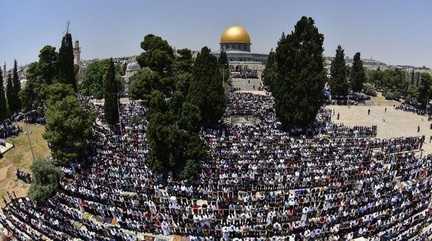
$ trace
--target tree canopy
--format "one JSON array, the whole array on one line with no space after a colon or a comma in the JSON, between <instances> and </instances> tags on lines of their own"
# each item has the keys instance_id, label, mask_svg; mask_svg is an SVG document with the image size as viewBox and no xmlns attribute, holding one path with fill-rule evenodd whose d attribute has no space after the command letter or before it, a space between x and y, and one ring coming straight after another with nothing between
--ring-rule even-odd
<instances>
[{"instance_id":1,"label":"tree canopy","mask_svg":"<svg viewBox=\"0 0 432 241\"><path fill-rule=\"evenodd\" d=\"M38 203L42 202L46 200L54 194L58 187L61 176L61 170L57 167L49 160L35 160L31 166L32 176L32 181L31 186L29 190L29 197L34 201Z\"/></svg>"},{"instance_id":2,"label":"tree canopy","mask_svg":"<svg viewBox=\"0 0 432 241\"><path fill-rule=\"evenodd\" d=\"M58 83L48 88L47 93L54 93L48 97L48 107L46 113L46 130L44 137L47 141L50 147L52 155L57 165L65 165L71 161L79 161L87 152L90 139L92 135L92 130L91 128L95 120L94 114L81 106L75 95L69 93L74 91L71 85L62 84Z\"/></svg>"},{"instance_id":3,"label":"tree canopy","mask_svg":"<svg viewBox=\"0 0 432 241\"><path fill-rule=\"evenodd\" d=\"M177 55L173 55L173 50L166 40L154 35L147 35L141 45L144 51L137 59L142 69L130 79L129 94L133 99L141 99L149 109L147 135L150 148L150 155L149 164L153 171L165 177L170 175L174 178L180 178L190 180L194 180L199 173L201 162L206 156L206 148L198 134L201 127L201 109L187 100L193 75L193 62L191 50L185 49L177 50ZM217 67L217 61L215 57L214 62Z\"/></svg>"},{"instance_id":4,"label":"tree canopy","mask_svg":"<svg viewBox=\"0 0 432 241\"><path fill-rule=\"evenodd\" d=\"M174 52L172 48L167 41L162 39L161 37L150 34L145 36L144 41L141 42L141 48L145 51L141 55L136 58L141 67L148 67L157 72L161 74L167 74L172 71L172 65L174 61Z\"/></svg>"},{"instance_id":5,"label":"tree canopy","mask_svg":"<svg viewBox=\"0 0 432 241\"><path fill-rule=\"evenodd\" d=\"M6 98L3 79L3 74L1 68L0 69L0 121L2 121L8 118L8 111Z\"/></svg>"},{"instance_id":6,"label":"tree canopy","mask_svg":"<svg viewBox=\"0 0 432 241\"><path fill-rule=\"evenodd\" d=\"M82 83L80 83L80 93L86 96L92 96L97 99L102 99L104 96L104 75L109 64L107 60L97 60L97 61L90 63L87 67Z\"/></svg>"},{"instance_id":7,"label":"tree canopy","mask_svg":"<svg viewBox=\"0 0 432 241\"><path fill-rule=\"evenodd\" d=\"M112 126L116 125L119 121L119 108L118 110L119 104L119 85L116 80L115 75L115 67L113 62L111 58L104 76L104 110L105 118L108 124Z\"/></svg>"},{"instance_id":8,"label":"tree canopy","mask_svg":"<svg viewBox=\"0 0 432 241\"><path fill-rule=\"evenodd\" d=\"M353 64L351 70L351 86L353 91L355 92L359 92L363 90L363 86L366 81L366 75L365 71L363 67L363 63L361 59L361 54L358 52L354 55L353 60Z\"/></svg>"},{"instance_id":9,"label":"tree canopy","mask_svg":"<svg viewBox=\"0 0 432 241\"><path fill-rule=\"evenodd\" d=\"M324 86L326 81L326 76L323 61L323 46L324 36L318 30L312 18L308 17L302 17L297 23L291 33L285 36L283 35L278 44L275 55L277 66L276 78L272 84L271 90L275 99L275 107L277 116L284 128L299 127L303 127L307 126L313 122L324 100L323 95Z\"/></svg>"},{"instance_id":10,"label":"tree canopy","mask_svg":"<svg viewBox=\"0 0 432 241\"><path fill-rule=\"evenodd\" d=\"M58 53L56 52L56 48L48 45L43 47L40 51L39 56L39 60L31 64L30 65L26 73L27 81L20 93L20 97L22 104L23 110L26 111L42 108L44 104L45 100L43 94L47 86L56 82L58 78Z\"/></svg>"},{"instance_id":11,"label":"tree canopy","mask_svg":"<svg viewBox=\"0 0 432 241\"><path fill-rule=\"evenodd\" d=\"M276 58L275 53L272 48L269 54L266 62L265 69L264 68L262 79L263 77L263 84L271 89L271 88L273 81L277 79L276 75L277 71Z\"/></svg>"},{"instance_id":12,"label":"tree canopy","mask_svg":"<svg viewBox=\"0 0 432 241\"><path fill-rule=\"evenodd\" d=\"M339 45L336 51L336 54L334 59L331 64L330 73L331 77L330 78L329 83L331 90L331 92L333 96L337 96L344 97L348 95L349 91L349 83L347 77L347 68L345 60L345 56L344 51L340 45Z\"/></svg>"},{"instance_id":13,"label":"tree canopy","mask_svg":"<svg viewBox=\"0 0 432 241\"><path fill-rule=\"evenodd\" d=\"M201 112L202 122L203 126L215 126L221 118L225 109L225 96L221 71L224 71L220 67L215 56L211 55L210 50L205 46L198 55L193 66L193 72L188 94L188 100L199 108Z\"/></svg>"},{"instance_id":14,"label":"tree canopy","mask_svg":"<svg viewBox=\"0 0 432 241\"><path fill-rule=\"evenodd\" d=\"M72 36L70 33L66 33L63 38L61 44L61 46L59 50L58 61L58 80L59 82L72 85L75 91L77 90L77 85L75 77L74 56L73 49Z\"/></svg>"}]
</instances>

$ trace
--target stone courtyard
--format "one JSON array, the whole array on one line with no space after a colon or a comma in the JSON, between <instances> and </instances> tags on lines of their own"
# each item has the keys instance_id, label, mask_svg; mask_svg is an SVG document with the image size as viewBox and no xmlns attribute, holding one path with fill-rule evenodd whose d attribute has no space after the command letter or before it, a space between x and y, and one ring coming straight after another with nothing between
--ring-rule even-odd
<instances>
[{"instance_id":1,"label":"stone courtyard","mask_svg":"<svg viewBox=\"0 0 432 241\"><path fill-rule=\"evenodd\" d=\"M432 153L432 145L429 138L432 136L432 130L430 129L432 122L428 121L426 116L418 115L414 113L397 110L392 106L341 106L331 105L326 108L336 111L331 120L337 123L342 123L348 126L360 125L365 126L377 125L377 138L389 138L405 136L420 136L424 135L426 139L423 148L426 153ZM340 113L340 119L337 121L337 113ZM368 109L370 109L370 115L368 115ZM417 132L417 131L419 126L421 131ZM384 111L386 107L388 111Z\"/></svg>"}]
</instances>

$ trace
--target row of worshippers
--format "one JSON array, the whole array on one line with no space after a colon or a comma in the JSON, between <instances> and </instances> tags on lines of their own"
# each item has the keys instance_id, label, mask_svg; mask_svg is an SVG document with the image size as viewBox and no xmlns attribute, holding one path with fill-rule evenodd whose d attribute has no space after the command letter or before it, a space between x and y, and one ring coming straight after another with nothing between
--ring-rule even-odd
<instances>
[{"instance_id":1,"label":"row of worshippers","mask_svg":"<svg viewBox=\"0 0 432 241\"><path fill-rule=\"evenodd\" d=\"M407 103L402 103L394 108L397 110L399 110L409 112L415 113L419 115L426 115L427 113L427 111L423 109L417 107L411 104Z\"/></svg>"},{"instance_id":2,"label":"row of worshippers","mask_svg":"<svg viewBox=\"0 0 432 241\"><path fill-rule=\"evenodd\" d=\"M186 236L194 240L348 240L364 236L370 240L424 240L424 228L432 222L430 212L432 156L418 157L423 141L423 137L399 138L384 140L371 138L374 134L372 128L365 128L361 135L352 131L337 131L348 127L334 125L327 122L326 111L318 118L321 122L310 128L310 133L320 133L318 137L294 136L282 130L271 108L271 98L241 94L232 94L227 111L235 113L246 107L255 110L255 116L261 120L256 126L244 125L222 125L217 128L202 130L201 134L209 148L209 158L201 161L202 170L198 180L194 182L179 181L172 178L164 180L149 169L149 149L146 137L146 109L139 104L131 103L121 106L120 132L114 132L100 124L94 125L95 137L92 141L93 149L88 157L88 166L76 165L72 167L74 175L62 180L58 193L46 202L36 205L28 199L15 199L8 204L0 221L18 240L40 240L47 238L54 240L137 240L137 234L148 233L168 235L175 234ZM103 123L103 109L95 106L98 116L98 123ZM247 105L238 105L241 100ZM246 102L242 97L249 98Z\"/></svg>"}]
</instances>

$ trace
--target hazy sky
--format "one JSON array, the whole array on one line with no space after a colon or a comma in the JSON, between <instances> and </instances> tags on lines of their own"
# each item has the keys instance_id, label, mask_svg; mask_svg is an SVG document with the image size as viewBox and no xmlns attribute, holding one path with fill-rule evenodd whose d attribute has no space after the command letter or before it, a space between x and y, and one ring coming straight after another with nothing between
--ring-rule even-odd
<instances>
[{"instance_id":1,"label":"hazy sky","mask_svg":"<svg viewBox=\"0 0 432 241\"><path fill-rule=\"evenodd\" d=\"M283 31L290 32L298 19L303 15L313 17L319 29L325 36L325 55L333 55L338 44L342 45L349 56L360 50L363 57L370 57L392 64L407 64L432 67L432 0L413 0L409 1L395 0L303 0L299 1L283 0L278 1L266 0L214 0L210 1L200 0L156 0L152 1L142 0L0 0L0 63L7 61L10 65L15 57L21 64L36 60L41 47L48 44L58 47L67 22L71 21L71 30L74 40L78 39L82 47L82 57L86 59L133 55L142 52L139 45L144 36L150 33L161 35L177 48L199 49L205 45L217 51L220 35L227 26L238 24L245 26L252 38L252 52L267 53L275 44Z\"/></svg>"}]
</instances>

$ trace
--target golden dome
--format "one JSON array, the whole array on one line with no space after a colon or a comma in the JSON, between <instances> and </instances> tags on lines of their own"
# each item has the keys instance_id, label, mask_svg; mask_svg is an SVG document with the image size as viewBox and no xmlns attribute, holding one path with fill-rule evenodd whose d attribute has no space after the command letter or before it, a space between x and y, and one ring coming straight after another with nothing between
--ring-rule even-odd
<instances>
[{"instance_id":1,"label":"golden dome","mask_svg":"<svg viewBox=\"0 0 432 241\"><path fill-rule=\"evenodd\" d=\"M220 43L236 43L249 44L251 43L249 34L244 27L240 26L231 26L225 30L221 36L221 37Z\"/></svg>"}]
</instances>

